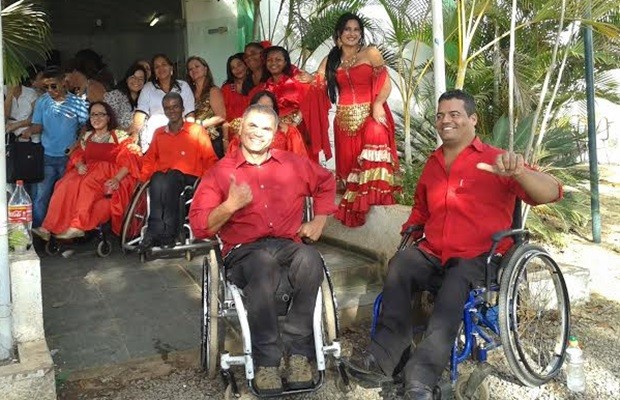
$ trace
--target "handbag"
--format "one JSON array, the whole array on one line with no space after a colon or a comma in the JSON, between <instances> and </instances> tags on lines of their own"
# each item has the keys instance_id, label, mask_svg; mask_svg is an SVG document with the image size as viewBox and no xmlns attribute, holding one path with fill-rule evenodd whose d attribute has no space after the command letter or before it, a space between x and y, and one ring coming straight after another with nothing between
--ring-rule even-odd
<instances>
[{"instance_id":1,"label":"handbag","mask_svg":"<svg viewBox=\"0 0 620 400\"><path fill-rule=\"evenodd\" d=\"M44 177L44 150L42 144L38 143L14 141L6 146L6 168L7 183L14 183L18 180L22 180L26 183L34 183L42 181Z\"/></svg>"}]
</instances>

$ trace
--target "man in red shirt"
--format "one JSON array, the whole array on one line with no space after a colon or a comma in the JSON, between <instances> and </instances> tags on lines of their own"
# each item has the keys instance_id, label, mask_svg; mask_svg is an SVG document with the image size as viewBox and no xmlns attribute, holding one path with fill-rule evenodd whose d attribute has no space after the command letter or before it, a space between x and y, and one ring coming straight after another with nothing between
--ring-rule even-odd
<instances>
[{"instance_id":1,"label":"man in red shirt","mask_svg":"<svg viewBox=\"0 0 620 400\"><path fill-rule=\"evenodd\" d=\"M170 92L164 96L162 102L165 114L169 121L166 125L155 130L150 146L143 158L143 163L141 171L141 181L146 183L150 178L149 193L150 209L149 213L147 231L140 244L140 251L145 251L152 246L157 245L174 248L181 224L180 218L179 197L185 187L191 185L219 160L213 150L209 136L201 125L183 121L183 115L184 107L182 98L177 92Z\"/></svg>"},{"instance_id":2,"label":"man in red shirt","mask_svg":"<svg viewBox=\"0 0 620 400\"><path fill-rule=\"evenodd\" d=\"M486 254L491 246L493 233L510 228L516 197L532 205L558 201L562 196L562 187L555 178L526 166L521 155L499 149L481 142L475 132L477 117L473 97L459 89L444 93L439 99L436 127L443 142L442 146L429 156L418 183L411 215L403 227L420 226L419 237L424 233L424 240L417 246L412 246L396 254L390 261L383 291L383 310L379 318L374 338L366 351L354 355L349 361L352 372L362 379L378 382L392 376L396 367L412 341L411 305L412 293L427 290L437 290L433 311L423 339L411 354L404 368L405 382L405 399L432 399L434 387L449 360L449 353L458 331L465 302L471 289L484 283ZM511 243L502 243L501 249L505 251Z\"/></svg>"},{"instance_id":3,"label":"man in red shirt","mask_svg":"<svg viewBox=\"0 0 620 400\"><path fill-rule=\"evenodd\" d=\"M317 293L323 278L322 258L316 249L301 242L303 237L315 241L319 239L328 215L335 213L335 181L331 173L309 159L290 152L270 148L278 123L278 117L271 107L255 104L247 109L242 119L240 137L240 150L224 157L202 180L193 199L190 215L190 224L196 237L203 238L218 234L223 243L223 254L228 278L244 291L252 340L254 361L258 367L255 376L256 387L263 394L277 394L283 391L279 368L283 352L279 345L279 334L289 356L287 383L292 388L303 388L312 384L312 370L308 360L314 356L312 316ZM275 293L281 279L288 279L293 289L291 307L280 330L277 317ZM314 220L302 222L305 200L309 195L314 199Z\"/></svg>"}]
</instances>

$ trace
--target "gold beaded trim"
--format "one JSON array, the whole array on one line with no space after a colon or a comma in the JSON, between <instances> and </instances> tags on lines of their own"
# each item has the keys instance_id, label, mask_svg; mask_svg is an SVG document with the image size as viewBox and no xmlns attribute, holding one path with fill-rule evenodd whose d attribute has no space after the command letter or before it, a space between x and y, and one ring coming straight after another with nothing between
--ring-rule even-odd
<instances>
[{"instance_id":1,"label":"gold beaded trim","mask_svg":"<svg viewBox=\"0 0 620 400\"><path fill-rule=\"evenodd\" d=\"M361 104L345 105L338 105L336 111L336 122L341 130L345 132L349 136L356 136L359 130L367 118L370 114L371 107L371 103L359 103Z\"/></svg>"}]
</instances>

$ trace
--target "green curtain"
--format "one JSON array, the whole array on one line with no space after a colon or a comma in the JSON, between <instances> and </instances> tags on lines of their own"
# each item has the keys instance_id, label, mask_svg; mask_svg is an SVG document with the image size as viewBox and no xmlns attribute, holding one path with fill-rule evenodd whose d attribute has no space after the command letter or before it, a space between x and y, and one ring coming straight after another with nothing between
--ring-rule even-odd
<instances>
[{"instance_id":1,"label":"green curtain","mask_svg":"<svg viewBox=\"0 0 620 400\"><path fill-rule=\"evenodd\" d=\"M237 41L237 50L241 52L244 50L245 45L253 40L253 29L254 23L253 19L254 13L254 5L252 0L239 0L237 3L237 26L238 30Z\"/></svg>"}]
</instances>

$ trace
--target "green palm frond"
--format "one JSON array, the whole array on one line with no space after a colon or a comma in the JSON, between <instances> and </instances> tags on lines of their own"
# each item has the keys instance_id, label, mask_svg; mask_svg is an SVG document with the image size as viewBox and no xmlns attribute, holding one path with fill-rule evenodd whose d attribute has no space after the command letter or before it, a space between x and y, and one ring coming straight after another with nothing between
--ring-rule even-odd
<instances>
[{"instance_id":1,"label":"green palm frond","mask_svg":"<svg viewBox=\"0 0 620 400\"><path fill-rule=\"evenodd\" d=\"M30 64L33 57L45 57L52 46L49 38L50 28L46 15L39 5L31 1L21 0L6 7L1 11L3 43L3 60L4 76L6 84L15 84L27 75L26 66Z\"/></svg>"}]
</instances>

